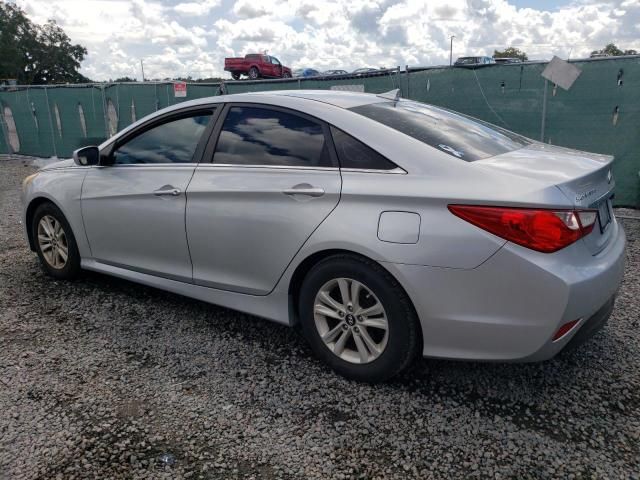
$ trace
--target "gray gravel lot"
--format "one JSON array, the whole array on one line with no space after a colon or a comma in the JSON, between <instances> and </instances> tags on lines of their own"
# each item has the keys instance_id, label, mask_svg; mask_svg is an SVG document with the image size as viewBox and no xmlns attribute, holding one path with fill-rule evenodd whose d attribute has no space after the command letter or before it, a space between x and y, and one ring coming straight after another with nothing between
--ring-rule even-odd
<instances>
[{"instance_id":1,"label":"gray gravel lot","mask_svg":"<svg viewBox=\"0 0 640 480\"><path fill-rule=\"evenodd\" d=\"M70 283L46 278L22 238L19 195L20 181L35 169L24 160L1 160L0 165L0 478L496 478L640 478L640 352L638 331L640 315L640 221L623 220L629 238L627 272L612 319L606 327L578 351L541 364L513 365L421 360L392 383L373 387L341 379L318 362L296 331L249 316L98 274L86 273L81 280ZM159 460L165 452L173 456L173 466Z\"/></svg>"}]
</instances>

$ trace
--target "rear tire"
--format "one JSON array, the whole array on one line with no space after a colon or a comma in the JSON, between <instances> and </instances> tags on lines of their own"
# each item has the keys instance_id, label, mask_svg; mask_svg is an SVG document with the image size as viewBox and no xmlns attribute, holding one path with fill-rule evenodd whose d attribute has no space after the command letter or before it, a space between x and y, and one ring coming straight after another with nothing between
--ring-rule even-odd
<instances>
[{"instance_id":1,"label":"rear tire","mask_svg":"<svg viewBox=\"0 0 640 480\"><path fill-rule=\"evenodd\" d=\"M420 343L418 318L407 295L397 281L380 265L368 259L348 254L340 254L326 258L313 267L304 279L299 296L299 306L301 329L315 354L337 372L350 379L372 383L384 381L394 376L407 367L417 354Z\"/></svg>"},{"instance_id":2,"label":"rear tire","mask_svg":"<svg viewBox=\"0 0 640 480\"><path fill-rule=\"evenodd\" d=\"M232 79L237 81L238 80L240 79L240 74L238 73L233 72L232 74L231 72Z\"/></svg>"},{"instance_id":3,"label":"rear tire","mask_svg":"<svg viewBox=\"0 0 640 480\"><path fill-rule=\"evenodd\" d=\"M259 78L260 77L260 73L259 70L255 67L251 67L248 73L249 78L253 80L255 80Z\"/></svg>"},{"instance_id":4,"label":"rear tire","mask_svg":"<svg viewBox=\"0 0 640 480\"><path fill-rule=\"evenodd\" d=\"M70 280L76 278L80 272L80 256L75 238L69 224L59 208L49 201L38 206L34 214L31 226L34 243L42 268L49 276L59 279Z\"/></svg>"}]
</instances>

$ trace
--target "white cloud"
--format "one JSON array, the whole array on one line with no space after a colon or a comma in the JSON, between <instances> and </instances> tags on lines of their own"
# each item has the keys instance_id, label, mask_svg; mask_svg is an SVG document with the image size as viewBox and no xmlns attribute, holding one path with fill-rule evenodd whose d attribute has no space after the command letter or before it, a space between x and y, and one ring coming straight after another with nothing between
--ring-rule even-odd
<instances>
[{"instance_id":1,"label":"white cloud","mask_svg":"<svg viewBox=\"0 0 640 480\"><path fill-rule=\"evenodd\" d=\"M225 75L223 71L224 57L266 50L292 67L339 68L352 69L362 66L431 65L449 63L449 35L455 35L453 55L487 54L510 45L524 49L533 59L547 59L555 54L561 57L586 57L592 50L613 42L623 49L634 48L640 51L640 3L636 0L575 0L552 11L543 11L530 8L519 9L505 0L325 0L238 0L222 4L220 0L184 1L152 0L16 0L34 21L41 23L52 17L63 27L73 41L86 46L89 53L82 66L82 73L97 80L127 76L139 77L139 60L144 57L146 77L157 78L189 75L196 77Z\"/></svg>"},{"instance_id":2,"label":"white cloud","mask_svg":"<svg viewBox=\"0 0 640 480\"><path fill-rule=\"evenodd\" d=\"M200 16L208 14L212 9L220 5L220 0L206 0L204 1L179 3L173 7L173 10L178 13L185 16Z\"/></svg>"}]
</instances>

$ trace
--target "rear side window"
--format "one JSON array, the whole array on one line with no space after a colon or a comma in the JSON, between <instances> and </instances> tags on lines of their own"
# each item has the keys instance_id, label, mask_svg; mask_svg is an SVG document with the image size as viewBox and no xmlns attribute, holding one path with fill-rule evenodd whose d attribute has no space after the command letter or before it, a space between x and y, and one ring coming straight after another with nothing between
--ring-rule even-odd
<instances>
[{"instance_id":1,"label":"rear side window","mask_svg":"<svg viewBox=\"0 0 640 480\"><path fill-rule=\"evenodd\" d=\"M198 114L169 121L145 131L118 147L113 154L114 164L147 164L170 163L193 163L193 155L212 115L212 112L199 112Z\"/></svg>"},{"instance_id":2,"label":"rear side window","mask_svg":"<svg viewBox=\"0 0 640 480\"><path fill-rule=\"evenodd\" d=\"M459 159L471 162L519 149L531 143L528 139L512 132L490 124L444 109L416 102L402 100L397 102L385 102L365 105L351 108L350 110L390 127Z\"/></svg>"},{"instance_id":3,"label":"rear side window","mask_svg":"<svg viewBox=\"0 0 640 480\"><path fill-rule=\"evenodd\" d=\"M256 107L231 107L226 117L217 144L213 162L219 164L272 166L280 166L329 167L333 166L330 157L322 125L292 113Z\"/></svg>"},{"instance_id":4,"label":"rear side window","mask_svg":"<svg viewBox=\"0 0 640 480\"><path fill-rule=\"evenodd\" d=\"M331 132L338 156L341 168L376 170L391 170L396 168L397 166L375 151L353 137L334 127L331 127Z\"/></svg>"}]
</instances>

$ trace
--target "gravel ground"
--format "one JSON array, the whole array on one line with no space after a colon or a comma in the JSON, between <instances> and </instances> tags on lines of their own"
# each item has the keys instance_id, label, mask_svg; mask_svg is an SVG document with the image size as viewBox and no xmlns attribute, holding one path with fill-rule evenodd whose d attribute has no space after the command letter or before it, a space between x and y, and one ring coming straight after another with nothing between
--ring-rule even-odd
<instances>
[{"instance_id":1,"label":"gravel ground","mask_svg":"<svg viewBox=\"0 0 640 480\"><path fill-rule=\"evenodd\" d=\"M46 278L21 237L19 191L21 179L35 169L24 160L0 161L0 478L495 478L640 478L640 348L637 341L640 312L640 220L623 220L629 239L627 272L611 323L578 351L541 364L513 365L421 360L392 383L376 386L353 383L336 376L317 361L296 331L235 312L90 272L73 284Z\"/></svg>"}]
</instances>

